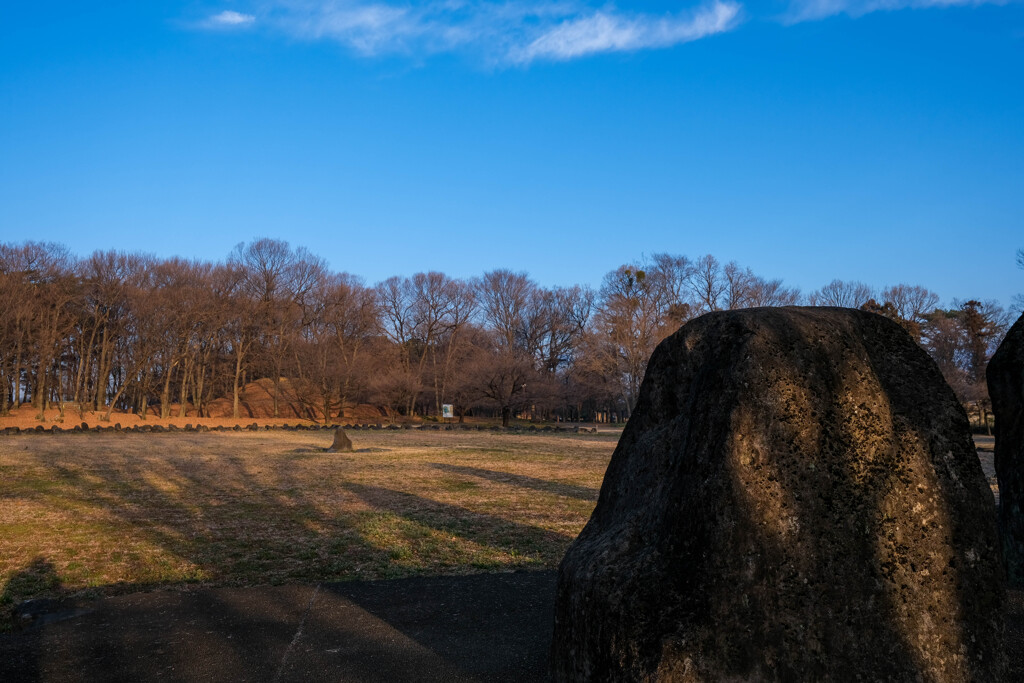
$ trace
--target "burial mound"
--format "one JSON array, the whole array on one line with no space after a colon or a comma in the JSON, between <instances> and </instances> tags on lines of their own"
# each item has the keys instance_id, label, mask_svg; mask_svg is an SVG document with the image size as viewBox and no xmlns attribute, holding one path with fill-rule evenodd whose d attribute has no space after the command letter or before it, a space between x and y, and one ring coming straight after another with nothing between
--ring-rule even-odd
<instances>
[{"instance_id":1,"label":"burial mound","mask_svg":"<svg viewBox=\"0 0 1024 683\"><path fill-rule=\"evenodd\" d=\"M900 326L878 315L848 309L784 308L712 313L691 321L653 352L636 407L610 462L594 514L560 564L551 665L556 680L1003 680L1005 662L1002 650L1004 579L992 498L974 449L964 411L932 361Z\"/></svg>"}]
</instances>

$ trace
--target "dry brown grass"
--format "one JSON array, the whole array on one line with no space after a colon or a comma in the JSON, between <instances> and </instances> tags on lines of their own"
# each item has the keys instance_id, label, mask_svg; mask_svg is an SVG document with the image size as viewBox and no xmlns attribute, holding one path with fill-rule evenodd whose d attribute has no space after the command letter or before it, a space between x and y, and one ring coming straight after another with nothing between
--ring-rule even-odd
<instances>
[{"instance_id":1,"label":"dry brown grass","mask_svg":"<svg viewBox=\"0 0 1024 683\"><path fill-rule=\"evenodd\" d=\"M24 598L92 590L107 592L192 583L250 585L554 567L591 512L615 441L614 435L523 435L475 432L374 431L350 433L356 448L372 450L345 454L323 453L333 434L318 432L21 435L0 438L0 601L8 606Z\"/></svg>"}]
</instances>

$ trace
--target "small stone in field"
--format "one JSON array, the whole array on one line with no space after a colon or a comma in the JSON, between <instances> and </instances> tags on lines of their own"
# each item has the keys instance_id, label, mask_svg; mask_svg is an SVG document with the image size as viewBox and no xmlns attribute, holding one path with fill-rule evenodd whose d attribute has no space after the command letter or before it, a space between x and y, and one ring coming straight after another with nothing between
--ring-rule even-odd
<instances>
[{"instance_id":1,"label":"small stone in field","mask_svg":"<svg viewBox=\"0 0 1024 683\"><path fill-rule=\"evenodd\" d=\"M335 432L333 443L328 449L329 451L336 452L349 452L353 451L353 447L352 443L345 433L343 429L339 428Z\"/></svg>"}]
</instances>

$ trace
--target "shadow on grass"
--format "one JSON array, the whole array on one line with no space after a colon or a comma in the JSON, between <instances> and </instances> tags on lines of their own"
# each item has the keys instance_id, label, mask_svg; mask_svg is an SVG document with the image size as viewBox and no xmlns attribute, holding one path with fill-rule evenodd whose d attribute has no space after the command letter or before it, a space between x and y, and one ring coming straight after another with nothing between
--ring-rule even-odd
<instances>
[{"instance_id":1,"label":"shadow on grass","mask_svg":"<svg viewBox=\"0 0 1024 683\"><path fill-rule=\"evenodd\" d=\"M212 458L176 457L77 462L67 452L40 456L46 485L29 482L11 497L71 514L84 525L96 525L95 543L104 543L103 556L156 553L176 562L166 573L136 571L126 584L102 579L103 567L94 575L98 599L75 597L61 583L56 564L45 559L34 560L2 587L6 603L45 596L51 615L32 620L30 627L0 636L0 680L139 680L171 675L173 679L275 680L275 671L285 672L280 680L307 680L340 667L360 680L398 680L420 670L439 674L481 670L485 680L515 680L517 671L544 672L550 633L550 597L518 574L488 575L506 587L497 603L489 603L489 578L422 576L406 585L405 598L393 597L395 581L370 581L370 586L351 593L346 584L331 584L320 591L323 609L310 617L309 627L317 626L322 648L285 655L303 617L294 606L310 609L313 584L355 578L366 566L378 576L512 569L524 565L553 566L572 539L566 535L405 492L352 482L343 462L329 458L321 469L298 471L292 461L223 455ZM462 564L403 564L364 527L367 520L409 520L388 529L400 534L413 525L440 531L452 546L472 559ZM357 634L329 614L331 602L345 599L359 605L379 622L381 637ZM222 587L189 586L187 591L138 592L157 587L183 587L180 566L194 566L195 582L214 581ZM389 644L388 630L407 635L405 650ZM300 584L251 589L231 588L231 584L281 584ZM310 488L311 477L328 477L335 485ZM74 609L81 604L97 605L94 615ZM473 591L474 608L459 603ZM543 586L553 585L553 573L544 572ZM510 650L488 644L520 642ZM58 610L76 618L50 618ZM410 610L424 617L409 621ZM527 607L527 617L512 617Z\"/></svg>"},{"instance_id":2,"label":"shadow on grass","mask_svg":"<svg viewBox=\"0 0 1024 683\"><path fill-rule=\"evenodd\" d=\"M46 609L48 601L40 601L31 606L19 603L27 597L60 588L60 581L53 565L44 558L37 557L26 567L12 576L5 585L0 596L0 638L5 633L16 631L24 631ZM40 679L39 662L41 647L38 631L30 630L25 633L19 648L0 657L0 674L6 668L16 668L25 680L36 680ZM17 680L11 676L2 675L2 680Z\"/></svg>"},{"instance_id":3,"label":"shadow on grass","mask_svg":"<svg viewBox=\"0 0 1024 683\"><path fill-rule=\"evenodd\" d=\"M491 515L475 512L461 507L439 502L416 495L385 488L347 482L341 485L347 490L353 493L375 509L389 511L400 517L445 533L460 537L480 545L525 555L534 553L550 558L554 552L559 556L573 539L566 535Z\"/></svg>"},{"instance_id":4,"label":"shadow on grass","mask_svg":"<svg viewBox=\"0 0 1024 683\"><path fill-rule=\"evenodd\" d=\"M349 469L349 458L327 458L303 472L287 459L255 460L247 457L122 459L113 466L93 462L82 468L63 455L42 456L47 486L21 488L13 497L74 514L70 527L95 531L95 541L112 545L93 563L121 555L124 560L96 568L68 583L101 585L106 594L129 591L138 586L212 582L233 585L331 581L359 578L389 578L456 569L451 562L464 562L468 570L514 568L541 563L552 568L573 538L566 535L404 492L353 482L363 474ZM381 544L381 538L393 538L410 549L440 552L440 556L396 556L395 549ZM417 545L424 527L443 532L445 539L431 546ZM121 591L116 581L122 574L132 577ZM77 557L76 565L89 565L89 558Z\"/></svg>"},{"instance_id":5,"label":"shadow on grass","mask_svg":"<svg viewBox=\"0 0 1024 683\"><path fill-rule=\"evenodd\" d=\"M433 467L449 473L479 477L492 481L573 498L586 501L597 501L599 491L589 487L550 481L532 477L504 472L473 467L440 463L429 463Z\"/></svg>"}]
</instances>

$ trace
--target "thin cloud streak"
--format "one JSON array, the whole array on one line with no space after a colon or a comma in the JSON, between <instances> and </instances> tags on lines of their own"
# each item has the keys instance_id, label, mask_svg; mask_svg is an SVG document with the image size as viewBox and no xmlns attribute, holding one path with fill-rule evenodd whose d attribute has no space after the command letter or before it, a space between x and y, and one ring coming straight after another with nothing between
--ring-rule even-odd
<instances>
[{"instance_id":1,"label":"thin cloud streak","mask_svg":"<svg viewBox=\"0 0 1024 683\"><path fill-rule=\"evenodd\" d=\"M240 13L236 11L227 10L211 16L202 25L207 28L235 28L250 25L256 21L254 15Z\"/></svg>"},{"instance_id":2,"label":"thin cloud streak","mask_svg":"<svg viewBox=\"0 0 1024 683\"><path fill-rule=\"evenodd\" d=\"M745 7L736 0L707 0L687 11L660 15L623 11L608 3L596 8L585 0L507 0L501 3L484 0L427 0L415 3L398 0L249 0L254 4L250 14L226 9L193 26L208 30L228 30L260 26L304 41L332 40L363 56L398 54L418 58L437 53L465 52L492 65L527 65L536 61L567 61L601 53L663 49L736 29L746 17ZM1016 0L790 0L786 11L773 19L791 25L845 14L853 18L880 11L1010 4Z\"/></svg>"},{"instance_id":3,"label":"thin cloud streak","mask_svg":"<svg viewBox=\"0 0 1024 683\"><path fill-rule=\"evenodd\" d=\"M544 33L512 56L516 62L529 62L538 58L565 60L599 52L628 51L668 47L731 30L738 25L742 6L731 2L715 2L687 16L655 19L643 16L630 18L598 11L590 16L566 21Z\"/></svg>"},{"instance_id":4,"label":"thin cloud streak","mask_svg":"<svg viewBox=\"0 0 1024 683\"><path fill-rule=\"evenodd\" d=\"M988 4L999 5L1006 5L1009 0L794 0L784 16L785 23L792 24L807 21L814 21L841 14L856 18L878 11L894 11L906 9L924 9L954 7L975 7Z\"/></svg>"},{"instance_id":5,"label":"thin cloud streak","mask_svg":"<svg viewBox=\"0 0 1024 683\"><path fill-rule=\"evenodd\" d=\"M597 53L666 48L733 29L740 23L741 5L733 0L713 0L687 13L660 15L626 13L606 4L601 10L577 1L539 2L514 0L500 4L475 0L431 0L427 2L401 4L370 0L267 0L254 12L260 23L300 40L333 40L362 55L406 54L414 56L461 51L477 54L489 63L525 65L537 60L563 61Z\"/></svg>"}]
</instances>

